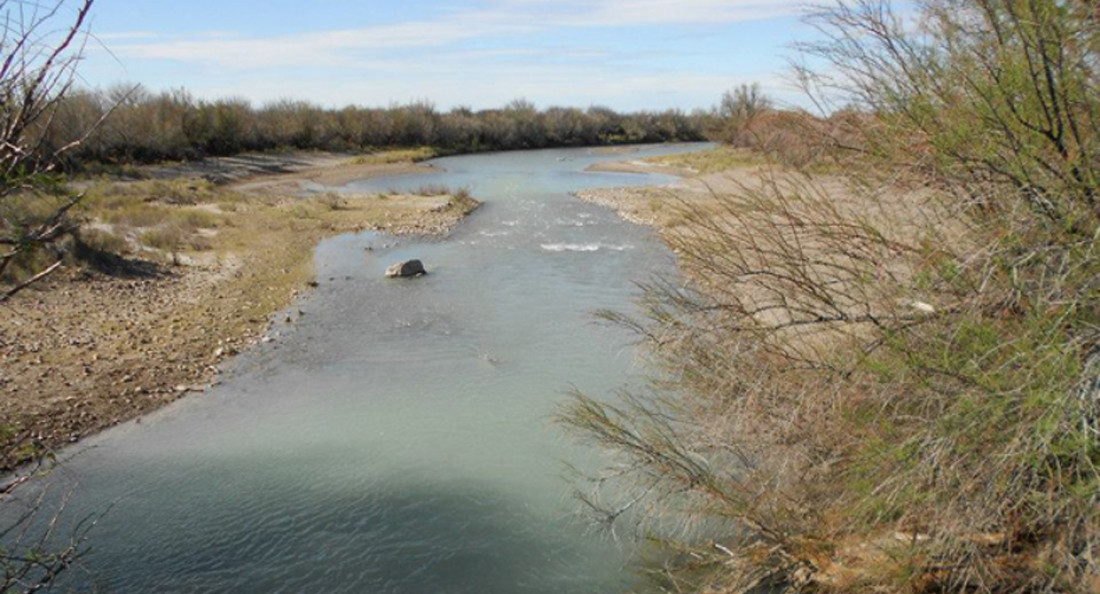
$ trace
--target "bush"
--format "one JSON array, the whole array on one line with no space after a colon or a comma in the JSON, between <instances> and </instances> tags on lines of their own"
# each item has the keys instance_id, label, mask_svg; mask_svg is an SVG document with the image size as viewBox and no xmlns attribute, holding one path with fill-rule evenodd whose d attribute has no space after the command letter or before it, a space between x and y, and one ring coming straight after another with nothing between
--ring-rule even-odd
<instances>
[{"instance_id":1,"label":"bush","mask_svg":"<svg viewBox=\"0 0 1100 594\"><path fill-rule=\"evenodd\" d=\"M85 227L79 231L78 238L88 248L96 252L118 255L125 255L131 252L130 246L126 239L109 231Z\"/></svg>"},{"instance_id":2,"label":"bush","mask_svg":"<svg viewBox=\"0 0 1100 594\"><path fill-rule=\"evenodd\" d=\"M150 182L148 192L150 197L165 204L186 206L198 204L210 195L213 186L208 181L191 179L166 181L158 180Z\"/></svg>"},{"instance_id":3,"label":"bush","mask_svg":"<svg viewBox=\"0 0 1100 594\"><path fill-rule=\"evenodd\" d=\"M444 185L434 184L435 185L430 184L428 185L424 185L412 190L412 194L426 197L450 195L452 194L452 190L448 187Z\"/></svg>"},{"instance_id":4,"label":"bush","mask_svg":"<svg viewBox=\"0 0 1100 594\"><path fill-rule=\"evenodd\" d=\"M167 220L170 216L168 208L159 205L141 202L131 202L107 212L105 217L107 222L130 227L149 227L157 225Z\"/></svg>"},{"instance_id":5,"label":"bush","mask_svg":"<svg viewBox=\"0 0 1100 594\"><path fill-rule=\"evenodd\" d=\"M334 192L327 192L316 196L315 200L323 206L332 211L342 210L347 208L347 201L341 196Z\"/></svg>"},{"instance_id":6,"label":"bush","mask_svg":"<svg viewBox=\"0 0 1100 594\"><path fill-rule=\"evenodd\" d=\"M186 234L178 225L169 225L167 226L150 229L142 233L140 239L145 246L173 254L177 253L186 247Z\"/></svg>"},{"instance_id":7,"label":"bush","mask_svg":"<svg viewBox=\"0 0 1100 594\"><path fill-rule=\"evenodd\" d=\"M922 4L918 29L895 16L884 3L867 0L836 5L811 17L824 36L807 47L824 73L802 72L810 87L849 109L816 126L814 151L846 166L844 182L777 173L734 194L715 196L712 208L680 206L686 227L668 236L694 283L657 283L647 290L645 320L605 315L642 333L661 372L651 390L608 402L578 394L563 421L624 456L585 498L609 524L632 516L679 550L659 573L669 591L1080 592L1095 587L1100 570L1100 304L1099 228L1100 106L1100 22L1087 3L1052 0L937 0ZM600 500L622 486L622 499ZM675 532L669 526L704 527Z\"/></svg>"},{"instance_id":8,"label":"bush","mask_svg":"<svg viewBox=\"0 0 1100 594\"><path fill-rule=\"evenodd\" d=\"M196 229L211 229L220 226L222 222L222 217L215 213L207 210L191 208L172 212L170 216L175 223L191 230Z\"/></svg>"}]
</instances>

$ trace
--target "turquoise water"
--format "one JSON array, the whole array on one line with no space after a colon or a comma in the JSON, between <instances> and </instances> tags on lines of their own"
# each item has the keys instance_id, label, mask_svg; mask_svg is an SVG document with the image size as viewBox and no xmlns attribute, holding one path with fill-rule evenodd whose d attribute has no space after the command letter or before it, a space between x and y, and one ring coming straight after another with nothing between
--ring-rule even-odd
<instances>
[{"instance_id":1,"label":"turquoise water","mask_svg":"<svg viewBox=\"0 0 1100 594\"><path fill-rule=\"evenodd\" d=\"M650 230L623 222L607 209L574 200L568 193L587 187L667 183L668 177L583 172L593 162L620 159L574 149L463 156L436 160L446 174L382 179L350 184L344 191L403 189L430 183L466 187L486 204L446 239L396 238L367 233L337 237L320 245L316 253L320 287L296 305L306 313L295 325L275 327L275 340L238 357L225 371L220 385L143 420L94 437L55 476L55 492L73 492L64 515L74 519L115 505L92 532L90 553L67 581L79 589L130 592L590 593L622 591L633 583L628 550L587 528L577 517L564 466L598 464L600 455L573 443L551 420L571 386L600 395L640 379L628 334L593 322L592 312L603 307L629 311L638 292L634 282L675 271L675 261ZM411 257L421 258L431 274L416 280L383 280L387 265ZM648 147L630 158L699 149L698 145Z\"/></svg>"}]
</instances>

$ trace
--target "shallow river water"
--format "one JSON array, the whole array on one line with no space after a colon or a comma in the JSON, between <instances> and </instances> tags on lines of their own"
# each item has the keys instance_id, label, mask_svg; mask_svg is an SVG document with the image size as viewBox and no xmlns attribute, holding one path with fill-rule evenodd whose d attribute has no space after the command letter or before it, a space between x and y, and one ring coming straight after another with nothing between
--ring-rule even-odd
<instances>
[{"instance_id":1,"label":"shallow river water","mask_svg":"<svg viewBox=\"0 0 1100 594\"><path fill-rule=\"evenodd\" d=\"M579 523L564 464L591 465L600 457L574 443L551 419L570 387L601 395L640 378L628 334L593 322L592 312L603 307L630 311L637 281L676 271L674 260L649 229L623 222L607 209L578 201L568 193L587 187L669 183L663 176L586 173L590 163L624 158L571 149L462 156L435 161L447 174L369 180L345 188L357 192L442 184L467 187L486 204L444 240L397 238L367 233L337 237L321 244L315 253L320 287L296 305L306 313L295 325L275 327L275 341L261 345L229 364L220 385L152 416L94 437L56 476L57 489L73 492L65 516L78 517L113 506L91 534L92 551L69 580L85 591L136 592L304 592L544 594L620 592L632 582L625 549ZM422 258L431 274L414 281L383 280L386 265L410 257ZM631 158L699 149L698 145L646 147Z\"/></svg>"}]
</instances>

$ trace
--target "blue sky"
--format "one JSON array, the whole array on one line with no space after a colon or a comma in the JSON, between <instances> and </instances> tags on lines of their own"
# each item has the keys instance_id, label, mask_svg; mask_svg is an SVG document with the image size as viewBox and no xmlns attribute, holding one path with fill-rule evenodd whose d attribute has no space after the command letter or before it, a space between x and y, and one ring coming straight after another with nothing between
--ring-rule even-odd
<instances>
[{"instance_id":1,"label":"blue sky","mask_svg":"<svg viewBox=\"0 0 1100 594\"><path fill-rule=\"evenodd\" d=\"M799 18L802 2L775 0L213 0L166 2L152 0L98 0L91 25L95 36L81 70L86 85L97 87L132 81L154 91L182 87L201 98L242 97L257 103L286 98L303 99L329 106L380 105L427 98L443 109L459 105L481 108L500 106L515 98L525 98L539 105L605 105L622 110L710 107L724 91L740 83L757 81L781 101L798 101L786 80L789 43L812 34Z\"/></svg>"}]
</instances>

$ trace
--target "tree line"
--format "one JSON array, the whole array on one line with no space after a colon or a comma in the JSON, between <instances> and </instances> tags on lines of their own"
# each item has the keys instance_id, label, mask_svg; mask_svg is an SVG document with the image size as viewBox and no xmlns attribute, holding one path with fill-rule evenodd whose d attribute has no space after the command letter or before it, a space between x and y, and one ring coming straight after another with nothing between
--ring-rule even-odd
<instances>
[{"instance_id":1,"label":"tree line","mask_svg":"<svg viewBox=\"0 0 1100 594\"><path fill-rule=\"evenodd\" d=\"M355 106L333 109L302 101L284 100L257 107L245 99L198 100L182 89L155 93L139 88L118 87L106 90L73 90L59 102L44 134L46 147L62 147L82 137L79 146L65 155L70 167L86 163L140 163L233 155L244 151L295 150L363 151L391 147L429 146L452 153L676 141L706 140L715 114L701 109L689 114L678 110L622 114L605 107L552 107L540 110L526 100L518 99L499 109L477 110L461 107L442 112L427 100L380 108Z\"/></svg>"}]
</instances>

